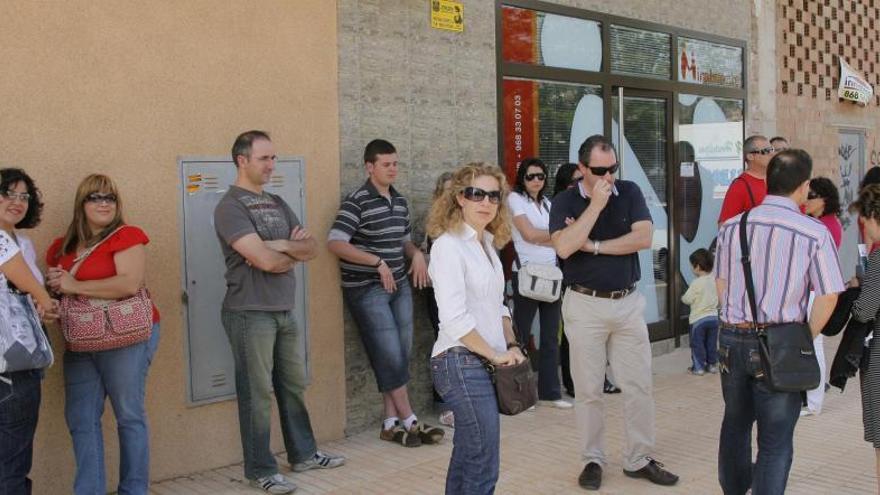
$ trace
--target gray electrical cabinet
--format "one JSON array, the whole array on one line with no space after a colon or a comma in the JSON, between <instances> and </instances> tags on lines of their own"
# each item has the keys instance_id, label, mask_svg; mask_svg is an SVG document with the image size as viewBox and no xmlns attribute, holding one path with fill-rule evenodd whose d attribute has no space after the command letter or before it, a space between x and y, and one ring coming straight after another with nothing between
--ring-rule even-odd
<instances>
[{"instance_id":1,"label":"gray electrical cabinet","mask_svg":"<svg viewBox=\"0 0 880 495\"><path fill-rule=\"evenodd\" d=\"M236 169L230 158L181 158L178 165L181 172L182 252L182 290L188 371L188 400L194 404L230 399L235 396L235 373L233 357L220 317L221 307L225 292L225 264L214 228L213 215L216 205L236 178ZM305 220L304 201L304 162L300 157L278 158L274 172L264 190L283 197L301 221ZM300 329L307 329L307 275L304 262L295 267L297 283L295 309L297 323Z\"/></svg>"}]
</instances>

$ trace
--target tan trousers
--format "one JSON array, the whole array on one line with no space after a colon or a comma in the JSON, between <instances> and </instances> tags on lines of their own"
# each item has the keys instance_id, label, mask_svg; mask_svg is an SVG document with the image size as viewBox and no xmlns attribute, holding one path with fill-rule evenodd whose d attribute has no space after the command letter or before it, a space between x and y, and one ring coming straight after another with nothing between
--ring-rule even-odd
<instances>
[{"instance_id":1,"label":"tan trousers","mask_svg":"<svg viewBox=\"0 0 880 495\"><path fill-rule=\"evenodd\" d=\"M626 441L623 452L623 468L631 471L640 469L647 464L655 443L655 413L652 389L651 350L647 327L644 317L645 298L637 292L617 300L589 296L570 290L565 293L562 308L565 332L570 345L571 371L575 388L575 414L581 441L584 446L583 459L585 463L595 462L606 465L604 429L604 402L603 385L607 359L615 376L615 385L622 389Z\"/></svg>"}]
</instances>

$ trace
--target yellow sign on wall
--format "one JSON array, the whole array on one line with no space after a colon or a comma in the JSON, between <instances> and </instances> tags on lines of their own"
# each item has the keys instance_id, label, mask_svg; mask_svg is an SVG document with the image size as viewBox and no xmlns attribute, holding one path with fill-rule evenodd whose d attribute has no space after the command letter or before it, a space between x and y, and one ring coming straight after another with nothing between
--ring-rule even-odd
<instances>
[{"instance_id":1,"label":"yellow sign on wall","mask_svg":"<svg viewBox=\"0 0 880 495\"><path fill-rule=\"evenodd\" d=\"M432 28L459 32L463 32L463 8L462 3L450 0L430 0L431 8L431 24Z\"/></svg>"}]
</instances>

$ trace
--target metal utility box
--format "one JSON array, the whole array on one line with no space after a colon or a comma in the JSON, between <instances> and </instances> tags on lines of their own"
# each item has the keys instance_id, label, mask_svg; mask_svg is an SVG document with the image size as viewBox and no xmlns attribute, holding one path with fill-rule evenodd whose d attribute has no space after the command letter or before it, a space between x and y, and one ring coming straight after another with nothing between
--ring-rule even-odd
<instances>
[{"instance_id":1,"label":"metal utility box","mask_svg":"<svg viewBox=\"0 0 880 495\"><path fill-rule=\"evenodd\" d=\"M179 162L181 191L182 233L182 293L188 364L188 401L195 404L231 399L235 396L235 371L232 353L220 319L221 306L225 291L225 264L214 227L213 215L216 205L236 178L236 169L230 158L180 158ZM277 159L275 171L264 189L283 198L303 223L305 218L304 203L304 160L297 157ZM295 310L298 327L307 330L307 275L304 262L295 267L297 281Z\"/></svg>"}]
</instances>

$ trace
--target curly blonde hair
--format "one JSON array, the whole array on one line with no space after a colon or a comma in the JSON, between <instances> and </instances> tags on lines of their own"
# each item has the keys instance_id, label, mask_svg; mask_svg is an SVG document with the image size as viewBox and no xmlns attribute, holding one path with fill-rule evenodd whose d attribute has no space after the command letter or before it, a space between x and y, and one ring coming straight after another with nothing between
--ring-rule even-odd
<instances>
[{"instance_id":1,"label":"curly blonde hair","mask_svg":"<svg viewBox=\"0 0 880 495\"><path fill-rule=\"evenodd\" d=\"M872 218L880 222L880 184L871 184L862 188L859 193L858 199L849 206L849 211L856 213L861 217L867 219Z\"/></svg>"},{"instance_id":2,"label":"curly blonde hair","mask_svg":"<svg viewBox=\"0 0 880 495\"><path fill-rule=\"evenodd\" d=\"M464 221L462 210L457 200L458 196L462 195L465 188L471 186L476 178L482 176L489 176L494 178L498 181L502 195L495 218L487 225L486 230L494 235L493 243L496 248L500 249L510 241L511 235L510 216L506 201L509 193L509 189L505 175L498 167L486 162L473 162L461 166L453 172L451 187L434 200L428 217L427 232L430 237L435 239L447 231L459 229Z\"/></svg>"}]
</instances>

